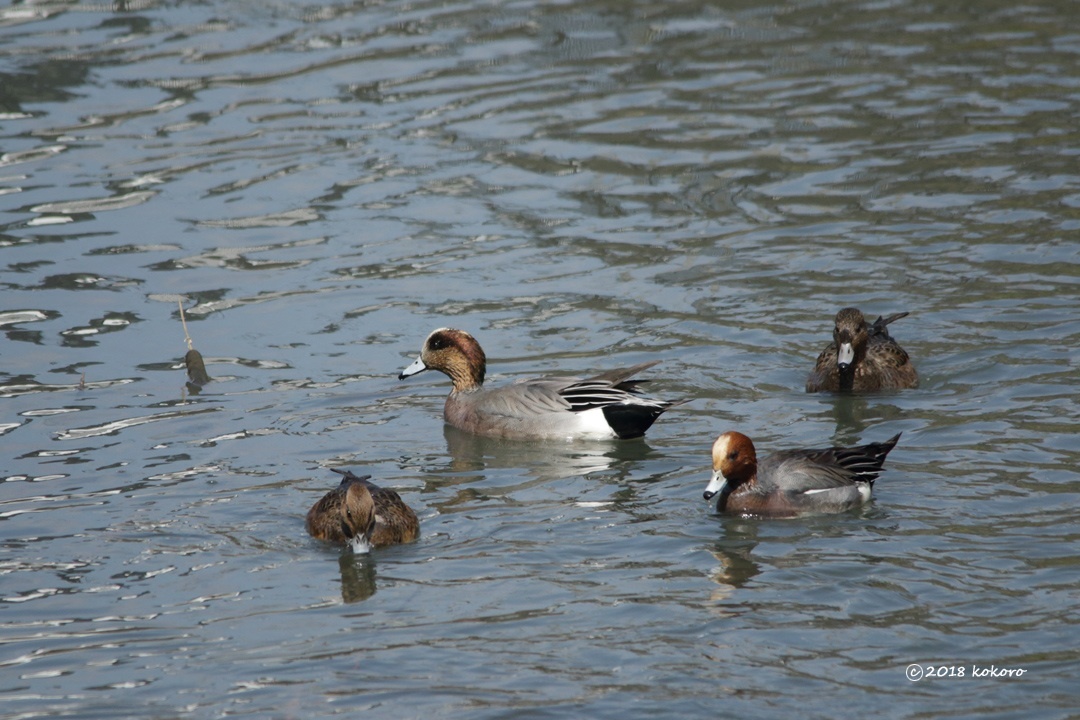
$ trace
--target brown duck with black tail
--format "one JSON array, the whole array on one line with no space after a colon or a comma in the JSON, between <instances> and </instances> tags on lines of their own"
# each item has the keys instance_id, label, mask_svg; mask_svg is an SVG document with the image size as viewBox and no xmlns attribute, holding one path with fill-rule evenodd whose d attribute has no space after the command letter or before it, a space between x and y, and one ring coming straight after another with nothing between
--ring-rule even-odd
<instances>
[{"instance_id":1,"label":"brown duck with black tail","mask_svg":"<svg viewBox=\"0 0 1080 720\"><path fill-rule=\"evenodd\" d=\"M371 548L415 541L419 534L419 522L415 513L394 490L383 488L369 481L370 476L358 476L347 470L332 469L343 476L341 483L312 506L306 517L307 532L317 539L339 544L349 544L356 553L368 552Z\"/></svg>"},{"instance_id":2,"label":"brown duck with black tail","mask_svg":"<svg viewBox=\"0 0 1080 720\"><path fill-rule=\"evenodd\" d=\"M907 353L889 334L887 325L908 315L907 311L884 318L880 317L872 324L867 323L861 311L849 306L839 311L836 316L832 342L820 354L806 384L806 392L868 392L914 388L918 386L918 375Z\"/></svg>"}]
</instances>

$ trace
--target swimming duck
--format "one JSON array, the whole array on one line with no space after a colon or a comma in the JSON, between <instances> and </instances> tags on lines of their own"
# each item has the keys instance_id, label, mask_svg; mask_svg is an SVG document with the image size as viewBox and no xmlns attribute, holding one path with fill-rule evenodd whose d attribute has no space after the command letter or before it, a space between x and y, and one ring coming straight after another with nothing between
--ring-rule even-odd
<instances>
[{"instance_id":1,"label":"swimming duck","mask_svg":"<svg viewBox=\"0 0 1080 720\"><path fill-rule=\"evenodd\" d=\"M758 462L754 445L750 438L740 432L730 431L720 435L712 447L713 474L703 496L707 501L718 495L717 511L748 515L790 517L803 514L843 512L869 501L874 483L888 454L900 439L899 433L887 441L854 447L834 447L823 449L796 449L777 452Z\"/></svg>"},{"instance_id":2,"label":"swimming duck","mask_svg":"<svg viewBox=\"0 0 1080 720\"><path fill-rule=\"evenodd\" d=\"M366 553L372 548L415 541L419 534L419 522L415 513L394 490L383 488L369 481L371 475L359 476L347 470L332 469L343 476L340 485L329 492L312 506L306 517L307 532L317 539L340 544L349 544L356 553Z\"/></svg>"},{"instance_id":3,"label":"swimming duck","mask_svg":"<svg viewBox=\"0 0 1080 720\"><path fill-rule=\"evenodd\" d=\"M859 392L915 388L918 384L918 377L906 351L888 334L887 325L908 315L907 311L879 318L872 324L867 324L862 312L849 306L839 311L836 316L832 342L820 354L806 384L806 392L833 391L850 391Z\"/></svg>"},{"instance_id":4,"label":"swimming duck","mask_svg":"<svg viewBox=\"0 0 1080 720\"><path fill-rule=\"evenodd\" d=\"M453 388L445 403L444 418L451 425L478 435L515 439L594 438L634 438L642 436L663 412L684 401L663 401L643 395L637 386L646 381L629 378L658 363L653 361L611 371L585 379L548 377L525 380L494 389L485 388L486 357L480 345L469 333L459 329L439 328L428 336L417 359L399 374L400 380L429 369L441 371L452 380Z\"/></svg>"}]
</instances>

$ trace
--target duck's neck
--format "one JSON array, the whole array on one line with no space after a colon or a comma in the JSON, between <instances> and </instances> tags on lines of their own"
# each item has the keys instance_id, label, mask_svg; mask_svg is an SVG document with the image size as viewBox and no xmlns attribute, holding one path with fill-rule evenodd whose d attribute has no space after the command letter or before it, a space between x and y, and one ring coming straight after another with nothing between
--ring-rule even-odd
<instances>
[{"instance_id":1,"label":"duck's neck","mask_svg":"<svg viewBox=\"0 0 1080 720\"><path fill-rule=\"evenodd\" d=\"M452 381L455 393L472 392L480 389L483 384L485 372L485 364L470 364L466 362L449 364L443 371Z\"/></svg>"},{"instance_id":2,"label":"duck's neck","mask_svg":"<svg viewBox=\"0 0 1080 720\"><path fill-rule=\"evenodd\" d=\"M482 388L482 377L479 381L474 375L466 374L458 375L447 373L450 377L453 383L453 392L458 393L465 393L474 392Z\"/></svg>"}]
</instances>

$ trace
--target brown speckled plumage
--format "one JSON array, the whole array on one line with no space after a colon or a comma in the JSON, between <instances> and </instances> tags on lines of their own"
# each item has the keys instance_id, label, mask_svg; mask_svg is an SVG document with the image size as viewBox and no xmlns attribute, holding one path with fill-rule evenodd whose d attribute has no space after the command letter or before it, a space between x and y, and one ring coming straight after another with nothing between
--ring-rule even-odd
<instances>
[{"instance_id":1,"label":"brown speckled plumage","mask_svg":"<svg viewBox=\"0 0 1080 720\"><path fill-rule=\"evenodd\" d=\"M908 315L907 311L884 318L880 317L872 324L868 324L859 309L849 307L837 312L832 342L820 354L806 384L806 392L836 391L867 392L914 388L918 386L918 375L907 353L889 334L887 325ZM853 354L850 363L841 363L841 345L849 345Z\"/></svg>"},{"instance_id":2,"label":"brown speckled plumage","mask_svg":"<svg viewBox=\"0 0 1080 720\"><path fill-rule=\"evenodd\" d=\"M412 509L403 501L397 492L371 483L368 476L358 476L350 471L333 469L343 475L341 483L315 503L306 515L306 527L309 534L318 539L338 544L351 543L359 537L363 544L375 547L411 542L419 536L419 521Z\"/></svg>"}]
</instances>

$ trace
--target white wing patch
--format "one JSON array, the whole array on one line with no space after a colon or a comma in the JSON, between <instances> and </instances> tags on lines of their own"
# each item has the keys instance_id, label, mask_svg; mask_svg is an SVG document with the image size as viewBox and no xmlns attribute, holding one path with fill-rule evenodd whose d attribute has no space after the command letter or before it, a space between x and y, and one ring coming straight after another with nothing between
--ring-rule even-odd
<instances>
[{"instance_id":1,"label":"white wing patch","mask_svg":"<svg viewBox=\"0 0 1080 720\"><path fill-rule=\"evenodd\" d=\"M863 482L856 482L855 486L861 498L861 502L865 503L870 500L872 492L872 487L869 483ZM803 491L803 495L812 495L831 492L843 488L818 488Z\"/></svg>"}]
</instances>

